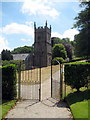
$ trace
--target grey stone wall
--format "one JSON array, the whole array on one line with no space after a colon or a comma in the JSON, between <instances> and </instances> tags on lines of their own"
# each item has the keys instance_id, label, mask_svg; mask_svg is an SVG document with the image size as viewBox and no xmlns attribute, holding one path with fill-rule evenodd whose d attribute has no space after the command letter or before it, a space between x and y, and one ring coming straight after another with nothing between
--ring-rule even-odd
<instances>
[{"instance_id":1,"label":"grey stone wall","mask_svg":"<svg viewBox=\"0 0 90 120\"><path fill-rule=\"evenodd\" d=\"M41 27L35 28L35 33L34 37L35 35L34 49L34 53L35 57L34 60L34 64L35 66L39 66L43 67L46 66L51 65L51 60L52 56L51 51L51 29L49 29L46 25L45 27Z\"/></svg>"}]
</instances>

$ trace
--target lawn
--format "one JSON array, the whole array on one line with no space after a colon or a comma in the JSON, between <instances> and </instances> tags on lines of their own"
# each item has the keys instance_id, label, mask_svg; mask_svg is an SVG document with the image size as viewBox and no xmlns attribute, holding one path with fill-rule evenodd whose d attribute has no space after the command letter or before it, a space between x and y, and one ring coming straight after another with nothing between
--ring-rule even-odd
<instances>
[{"instance_id":1,"label":"lawn","mask_svg":"<svg viewBox=\"0 0 90 120\"><path fill-rule=\"evenodd\" d=\"M76 119L74 120L77 120L77 118L81 118L83 120L84 119L88 119L89 120L90 118L89 114L90 104L90 89L86 89L88 90L80 91L78 94L77 92L71 93L67 95L66 100L70 108L74 118Z\"/></svg>"},{"instance_id":2,"label":"lawn","mask_svg":"<svg viewBox=\"0 0 90 120\"><path fill-rule=\"evenodd\" d=\"M8 101L3 101L1 106L0 104L0 112L1 110L0 114L0 118L4 118L10 109L14 107L16 103L16 100L12 100Z\"/></svg>"}]
</instances>

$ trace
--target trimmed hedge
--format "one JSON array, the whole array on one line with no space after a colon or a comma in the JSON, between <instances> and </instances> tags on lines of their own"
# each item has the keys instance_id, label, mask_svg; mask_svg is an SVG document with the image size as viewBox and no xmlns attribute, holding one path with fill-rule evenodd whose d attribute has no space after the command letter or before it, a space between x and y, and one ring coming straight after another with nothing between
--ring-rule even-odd
<instances>
[{"instance_id":1,"label":"trimmed hedge","mask_svg":"<svg viewBox=\"0 0 90 120\"><path fill-rule=\"evenodd\" d=\"M88 85L90 81L90 63L84 62L86 63L83 62L81 63L66 63L65 66L65 73L64 71L65 79L65 83L73 88L76 88L77 90L78 92L81 87L88 87Z\"/></svg>"},{"instance_id":2,"label":"trimmed hedge","mask_svg":"<svg viewBox=\"0 0 90 120\"><path fill-rule=\"evenodd\" d=\"M3 66L2 69L2 99L9 100L15 99L17 94L16 87L16 66L13 64L9 64L11 65Z\"/></svg>"}]
</instances>

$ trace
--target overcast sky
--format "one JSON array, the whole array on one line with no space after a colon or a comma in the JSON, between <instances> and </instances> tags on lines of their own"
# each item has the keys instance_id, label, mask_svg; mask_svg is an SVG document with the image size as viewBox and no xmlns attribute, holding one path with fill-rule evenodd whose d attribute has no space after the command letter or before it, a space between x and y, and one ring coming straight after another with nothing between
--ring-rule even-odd
<instances>
[{"instance_id":1,"label":"overcast sky","mask_svg":"<svg viewBox=\"0 0 90 120\"><path fill-rule=\"evenodd\" d=\"M79 6L80 3L78 2L70 1L72 0L65 2L67 1L62 2L59 0L22 0L22 2L0 2L0 51L1 53L2 49L7 49L12 50L17 47L28 45L29 46L33 44L34 40L34 29L33 25L35 21L37 27L42 26L44 26L47 19L48 25L48 27L52 26L52 32L51 36L54 37L58 37L62 38L69 37L71 41L72 40L73 40L75 34L78 34L78 31L75 29L70 29L74 26L73 25L75 22L74 18L77 16L81 9Z\"/></svg>"}]
</instances>

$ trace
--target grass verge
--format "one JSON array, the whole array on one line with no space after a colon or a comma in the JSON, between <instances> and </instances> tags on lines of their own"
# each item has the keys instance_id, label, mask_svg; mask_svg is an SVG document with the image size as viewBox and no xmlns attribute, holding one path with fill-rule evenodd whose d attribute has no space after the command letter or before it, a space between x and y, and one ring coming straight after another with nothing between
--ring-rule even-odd
<instances>
[{"instance_id":1,"label":"grass verge","mask_svg":"<svg viewBox=\"0 0 90 120\"><path fill-rule=\"evenodd\" d=\"M90 89L88 89L83 91L71 93L67 95L66 100L70 108L72 113L75 120L79 119L86 120L90 120L89 112L90 106Z\"/></svg>"},{"instance_id":2,"label":"grass verge","mask_svg":"<svg viewBox=\"0 0 90 120\"><path fill-rule=\"evenodd\" d=\"M4 100L3 102L2 100L2 105L0 105L0 109L2 112L0 114L0 118L4 118L10 109L11 109L15 106L16 102L16 100L12 100L8 101Z\"/></svg>"}]
</instances>

